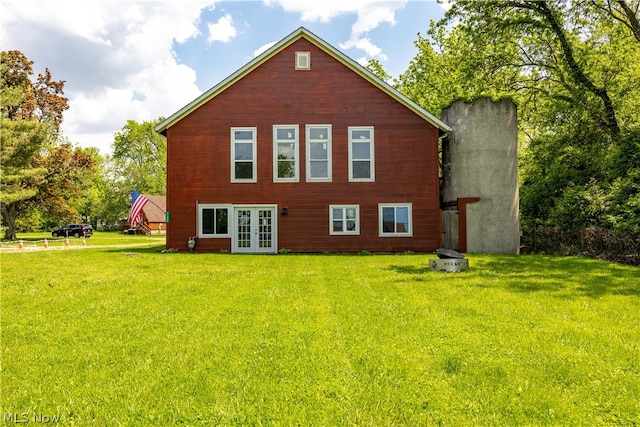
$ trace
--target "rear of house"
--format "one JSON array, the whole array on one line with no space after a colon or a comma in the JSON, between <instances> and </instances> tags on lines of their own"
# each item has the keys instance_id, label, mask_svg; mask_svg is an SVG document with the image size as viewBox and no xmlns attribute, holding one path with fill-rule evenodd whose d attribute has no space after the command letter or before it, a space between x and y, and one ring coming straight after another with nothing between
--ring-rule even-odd
<instances>
[{"instance_id":1,"label":"rear of house","mask_svg":"<svg viewBox=\"0 0 640 427\"><path fill-rule=\"evenodd\" d=\"M438 138L448 127L313 34L301 28L240 70L159 125L157 130L167 137L167 209L170 219L167 236L167 247L186 250L189 237L196 236L196 251L274 253L283 248L298 252L358 252L433 251L441 245Z\"/></svg>"}]
</instances>

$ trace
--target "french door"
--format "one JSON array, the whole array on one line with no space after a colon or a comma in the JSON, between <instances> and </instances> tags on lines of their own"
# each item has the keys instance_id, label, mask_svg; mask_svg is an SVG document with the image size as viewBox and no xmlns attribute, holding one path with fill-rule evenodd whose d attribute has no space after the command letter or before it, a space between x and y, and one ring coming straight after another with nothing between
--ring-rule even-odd
<instances>
[{"instance_id":1,"label":"french door","mask_svg":"<svg viewBox=\"0 0 640 427\"><path fill-rule=\"evenodd\" d=\"M233 217L234 227L232 241L232 252L237 253L276 253L277 248L276 237L277 233L276 224L276 206L250 206L248 207L234 207Z\"/></svg>"}]
</instances>

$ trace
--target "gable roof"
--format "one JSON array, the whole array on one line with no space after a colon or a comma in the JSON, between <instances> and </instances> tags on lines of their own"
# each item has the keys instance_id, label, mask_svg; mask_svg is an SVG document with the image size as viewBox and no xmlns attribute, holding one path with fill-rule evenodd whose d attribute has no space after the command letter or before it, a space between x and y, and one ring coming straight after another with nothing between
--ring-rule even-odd
<instances>
[{"instance_id":1,"label":"gable roof","mask_svg":"<svg viewBox=\"0 0 640 427\"><path fill-rule=\"evenodd\" d=\"M150 200L143 206L142 210L146 217L148 222L160 223L164 223L166 220L165 214L166 210L166 196L148 195L146 196Z\"/></svg>"},{"instance_id":2,"label":"gable roof","mask_svg":"<svg viewBox=\"0 0 640 427\"><path fill-rule=\"evenodd\" d=\"M443 132L450 132L452 128L387 83L380 79L367 69L305 28L300 27L270 48L255 58L244 66L185 106L156 126L155 130L166 136L166 130L198 108L228 88L275 55L300 38L304 38L315 45L372 84L408 108L422 118Z\"/></svg>"}]
</instances>

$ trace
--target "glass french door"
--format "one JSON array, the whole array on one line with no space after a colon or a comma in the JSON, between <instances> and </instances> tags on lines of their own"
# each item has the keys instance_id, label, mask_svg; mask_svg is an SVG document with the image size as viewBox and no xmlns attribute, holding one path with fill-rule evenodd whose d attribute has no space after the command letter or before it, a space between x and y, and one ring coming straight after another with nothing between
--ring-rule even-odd
<instances>
[{"instance_id":1,"label":"glass french door","mask_svg":"<svg viewBox=\"0 0 640 427\"><path fill-rule=\"evenodd\" d=\"M275 213L275 207L234 207L234 229L232 245L234 253L276 253L276 248L275 238L276 234Z\"/></svg>"}]
</instances>

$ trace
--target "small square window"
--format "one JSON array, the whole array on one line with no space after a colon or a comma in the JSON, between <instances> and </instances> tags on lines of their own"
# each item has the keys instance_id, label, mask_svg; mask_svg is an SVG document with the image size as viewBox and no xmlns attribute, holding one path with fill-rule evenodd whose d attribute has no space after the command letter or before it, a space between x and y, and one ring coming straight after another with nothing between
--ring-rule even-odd
<instances>
[{"instance_id":1,"label":"small square window","mask_svg":"<svg viewBox=\"0 0 640 427\"><path fill-rule=\"evenodd\" d=\"M296 52L295 55L295 69L298 70L310 70L310 52Z\"/></svg>"}]
</instances>

